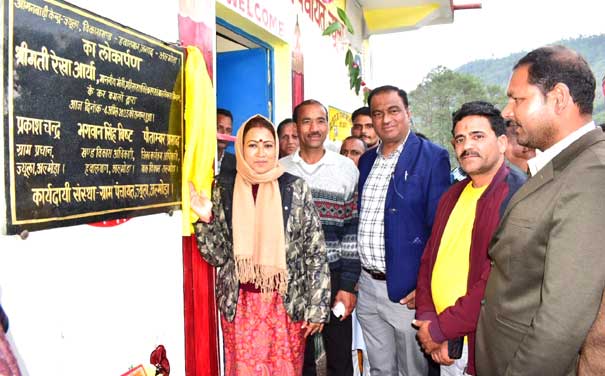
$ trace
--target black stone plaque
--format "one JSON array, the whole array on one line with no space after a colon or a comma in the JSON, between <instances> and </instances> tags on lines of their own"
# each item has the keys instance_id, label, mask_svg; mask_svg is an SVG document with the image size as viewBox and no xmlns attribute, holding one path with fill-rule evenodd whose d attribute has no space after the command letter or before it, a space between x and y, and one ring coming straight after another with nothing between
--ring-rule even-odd
<instances>
[{"instance_id":1,"label":"black stone plaque","mask_svg":"<svg viewBox=\"0 0 605 376\"><path fill-rule=\"evenodd\" d=\"M4 159L7 208L7 234L13 234L25 230L34 230L169 211L180 206L181 163L183 148L183 51L151 37L65 2L52 0L2 0L3 34L2 66L3 94L2 102L5 155Z\"/></svg>"}]
</instances>

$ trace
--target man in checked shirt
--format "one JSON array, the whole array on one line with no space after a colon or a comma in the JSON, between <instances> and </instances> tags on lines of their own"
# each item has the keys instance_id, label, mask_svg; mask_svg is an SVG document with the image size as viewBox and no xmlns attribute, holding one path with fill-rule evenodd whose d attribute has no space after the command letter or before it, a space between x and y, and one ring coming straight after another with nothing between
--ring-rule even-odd
<instances>
[{"instance_id":1,"label":"man in checked shirt","mask_svg":"<svg viewBox=\"0 0 605 376\"><path fill-rule=\"evenodd\" d=\"M416 343L416 331L411 325L415 312L414 297L420 259L431 230L437 205L442 193L448 188L450 165L447 150L418 137L410 129L410 113L406 92L393 86L382 86L373 90L368 98L374 128L382 142L379 147L366 152L359 161L360 178L358 187L359 211L358 250L362 266L359 282L357 313L364 334L372 375L426 375L428 363Z\"/></svg>"}]
</instances>

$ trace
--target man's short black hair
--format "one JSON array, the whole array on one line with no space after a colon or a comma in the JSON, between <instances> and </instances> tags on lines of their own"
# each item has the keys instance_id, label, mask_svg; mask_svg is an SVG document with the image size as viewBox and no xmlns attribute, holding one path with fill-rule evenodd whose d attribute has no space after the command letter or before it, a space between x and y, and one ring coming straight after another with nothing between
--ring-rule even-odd
<instances>
[{"instance_id":1,"label":"man's short black hair","mask_svg":"<svg viewBox=\"0 0 605 376\"><path fill-rule=\"evenodd\" d=\"M228 110L223 108L217 108L217 116L220 115L227 117L231 119L231 122L233 122L233 117L232 113Z\"/></svg>"},{"instance_id":2,"label":"man's short black hair","mask_svg":"<svg viewBox=\"0 0 605 376\"><path fill-rule=\"evenodd\" d=\"M323 108L326 115L326 121L328 121L328 112L325 106L320 102L316 100L312 99L309 99L302 102L295 107L293 111L293 121L298 124L298 115L299 109L305 106L310 105L319 105Z\"/></svg>"},{"instance_id":3,"label":"man's short black hair","mask_svg":"<svg viewBox=\"0 0 605 376\"><path fill-rule=\"evenodd\" d=\"M481 116L487 118L496 136L500 136L506 134L506 126L505 121L501 114L500 110L490 103L483 101L471 101L463 104L460 109L459 109L452 114L452 135L455 136L455 128L457 123L464 118L468 116L474 116L472 115Z\"/></svg>"},{"instance_id":4,"label":"man's short black hair","mask_svg":"<svg viewBox=\"0 0 605 376\"><path fill-rule=\"evenodd\" d=\"M286 118L280 122L277 128L277 131L278 137L282 137L281 136L284 126L291 123L296 123L290 118Z\"/></svg>"},{"instance_id":5,"label":"man's short black hair","mask_svg":"<svg viewBox=\"0 0 605 376\"><path fill-rule=\"evenodd\" d=\"M351 119L354 122L357 117L357 116L364 115L370 117L371 117L370 107L365 106L355 110L352 114Z\"/></svg>"},{"instance_id":6,"label":"man's short black hair","mask_svg":"<svg viewBox=\"0 0 605 376\"><path fill-rule=\"evenodd\" d=\"M571 97L578 107L581 114L592 114L596 85L595 78L586 60L578 53L566 47L559 45L541 47L531 51L517 62L513 69L526 65L528 66L528 82L538 87L544 96L553 89L557 83L564 83L569 89Z\"/></svg>"},{"instance_id":7,"label":"man's short black hair","mask_svg":"<svg viewBox=\"0 0 605 376\"><path fill-rule=\"evenodd\" d=\"M374 95L387 92L396 92L400 97L401 98L406 109L409 107L408 97L406 92L402 89L400 89L397 87L390 85L384 85L386 86L381 86L372 90L368 96L368 104L371 108L371 101Z\"/></svg>"}]
</instances>

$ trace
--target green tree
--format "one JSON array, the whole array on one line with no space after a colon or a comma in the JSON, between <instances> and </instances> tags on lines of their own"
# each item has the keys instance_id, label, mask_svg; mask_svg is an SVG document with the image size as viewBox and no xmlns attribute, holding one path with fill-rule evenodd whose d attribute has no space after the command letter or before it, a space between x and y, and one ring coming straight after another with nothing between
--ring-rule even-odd
<instances>
[{"instance_id":1,"label":"green tree","mask_svg":"<svg viewBox=\"0 0 605 376\"><path fill-rule=\"evenodd\" d=\"M410 93L410 105L414 122L414 130L425 134L430 140L447 148L450 154L450 160L453 166L458 165L451 145L452 113L458 109L463 103L478 100L482 100L493 103L501 110L506 103L507 99L504 89L495 85L484 85L481 80L473 76L453 71L442 66L438 66L429 72L418 87Z\"/></svg>"},{"instance_id":2,"label":"green tree","mask_svg":"<svg viewBox=\"0 0 605 376\"><path fill-rule=\"evenodd\" d=\"M597 124L605 123L605 99L601 87L601 83L605 74L605 38L605 34L581 37L561 40L552 43L566 46L580 53L588 62L595 76L597 83L596 95L594 105L593 118ZM517 61L523 57L528 51L524 51L514 53L506 57L491 59L474 60L467 63L456 69L457 72L472 75L482 80L485 84L496 85L507 87L513 68Z\"/></svg>"}]
</instances>

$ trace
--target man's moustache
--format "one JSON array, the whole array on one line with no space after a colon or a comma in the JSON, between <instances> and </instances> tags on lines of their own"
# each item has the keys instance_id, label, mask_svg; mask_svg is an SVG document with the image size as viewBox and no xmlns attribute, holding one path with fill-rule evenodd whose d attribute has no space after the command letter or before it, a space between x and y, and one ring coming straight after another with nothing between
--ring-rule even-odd
<instances>
[{"instance_id":1,"label":"man's moustache","mask_svg":"<svg viewBox=\"0 0 605 376\"><path fill-rule=\"evenodd\" d=\"M480 157L480 154L472 151L464 151L460 156L460 158L463 158L467 156L471 156Z\"/></svg>"}]
</instances>

